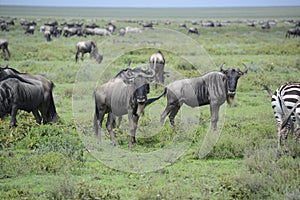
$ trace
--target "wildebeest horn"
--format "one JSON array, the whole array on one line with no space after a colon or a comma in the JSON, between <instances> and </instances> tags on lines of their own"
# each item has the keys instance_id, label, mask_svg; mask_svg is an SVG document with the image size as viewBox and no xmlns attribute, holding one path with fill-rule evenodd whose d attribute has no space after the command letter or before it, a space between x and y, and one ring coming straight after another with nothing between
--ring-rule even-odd
<instances>
[{"instance_id":1,"label":"wildebeest horn","mask_svg":"<svg viewBox=\"0 0 300 200\"><path fill-rule=\"evenodd\" d=\"M224 71L223 68L223 67L225 64L226 63L222 63L220 66L220 71Z\"/></svg>"},{"instance_id":2,"label":"wildebeest horn","mask_svg":"<svg viewBox=\"0 0 300 200\"><path fill-rule=\"evenodd\" d=\"M246 68L243 72L243 74L247 73L248 69L248 66L246 64L242 63L245 67Z\"/></svg>"},{"instance_id":3,"label":"wildebeest horn","mask_svg":"<svg viewBox=\"0 0 300 200\"><path fill-rule=\"evenodd\" d=\"M127 67L128 68L130 68L131 62L131 60L129 60Z\"/></svg>"}]
</instances>

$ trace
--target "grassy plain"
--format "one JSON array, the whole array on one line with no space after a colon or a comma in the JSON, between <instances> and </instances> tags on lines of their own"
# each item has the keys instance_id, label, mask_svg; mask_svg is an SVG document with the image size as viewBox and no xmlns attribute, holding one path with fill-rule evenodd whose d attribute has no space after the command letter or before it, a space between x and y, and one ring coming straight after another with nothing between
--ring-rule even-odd
<instances>
[{"instance_id":1,"label":"grassy plain","mask_svg":"<svg viewBox=\"0 0 300 200\"><path fill-rule=\"evenodd\" d=\"M300 183L299 148L290 140L291 156L276 157L276 128L269 97L262 87L264 83L274 90L286 81L299 81L300 67L300 38L285 38L286 30L295 25L284 23L286 19L300 20L299 7L245 8L148 9L62 8L11 7L2 6L0 12L2 16L17 17L15 26L10 26L10 32L0 32L0 37L9 39L11 55L9 65L25 72L44 75L55 83L55 100L60 119L59 123L52 125L36 125L31 114L20 112L18 116L19 127L9 128L9 118L0 122L0 199L266 199L297 199L300 194ZM138 141L133 150L133 160L127 160L114 154L115 152L108 144L108 150L112 151L111 160L100 155L108 151L94 149L95 139L92 132L93 100L92 95L94 87L110 79L131 60L133 66L145 64L150 55L160 47L166 59L166 71L170 72L166 82L185 77L193 77L211 70L218 70L220 64L225 62L227 66L243 68L242 63L249 65L249 73L240 79L234 104L230 106L225 106L226 112L224 126L218 141L204 158L198 158L210 121L208 106L192 109L184 108L181 114L183 120L196 118L196 123L189 127L182 126L175 134L168 123L154 135L149 136L149 123L153 124L150 128L154 128L165 104L164 98L148 110L140 122L141 128L138 133ZM102 26L112 19L118 29L123 26L140 26L135 23L124 22L123 19L154 20L158 22L154 30L144 30L140 36L132 35L106 37L90 36L86 38L70 37L53 38L52 42L46 42L42 34L36 31L34 35L24 35L24 28L18 24L20 18L37 21L38 27L47 21L55 19L60 23L64 21L81 21L85 23L93 21ZM84 62L75 63L75 45L79 40L94 39L105 56L101 66L86 56ZM209 28L191 24L191 20L210 20L231 20L229 26ZM247 19L256 20L276 19L277 25L268 30L262 30L259 25L254 28L244 24ZM121 130L116 130L121 152L127 152L128 134L125 118ZM170 157L165 157L156 164L157 160L152 158L154 169L145 167L151 164L146 156L160 151L165 149ZM187 34L187 30L178 26L184 21L188 27L195 26L200 30L200 36ZM178 147L173 155L166 150L177 138ZM150 96L157 96L163 90L161 86L151 90ZM6 58L1 57L1 64L5 66ZM171 20L171 25L164 25L165 20ZM147 162L143 162L139 155L144 155ZM109 144L108 133L103 139ZM141 164L133 166L138 160ZM146 170L138 168L142 165Z\"/></svg>"}]
</instances>

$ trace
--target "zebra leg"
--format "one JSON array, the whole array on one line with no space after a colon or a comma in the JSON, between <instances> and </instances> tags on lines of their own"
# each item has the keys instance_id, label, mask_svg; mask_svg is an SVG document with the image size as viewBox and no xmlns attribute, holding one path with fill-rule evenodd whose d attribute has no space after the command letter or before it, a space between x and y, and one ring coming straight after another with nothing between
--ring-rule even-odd
<instances>
[{"instance_id":1,"label":"zebra leg","mask_svg":"<svg viewBox=\"0 0 300 200\"><path fill-rule=\"evenodd\" d=\"M281 132L282 130L281 129L281 125L278 125L278 134L277 149L277 156L280 157L281 157L281 140L282 136Z\"/></svg>"},{"instance_id":2,"label":"zebra leg","mask_svg":"<svg viewBox=\"0 0 300 200\"><path fill-rule=\"evenodd\" d=\"M288 137L289 129L288 128L284 128L283 137L284 140L285 154L288 154L289 153L288 144Z\"/></svg>"}]
</instances>

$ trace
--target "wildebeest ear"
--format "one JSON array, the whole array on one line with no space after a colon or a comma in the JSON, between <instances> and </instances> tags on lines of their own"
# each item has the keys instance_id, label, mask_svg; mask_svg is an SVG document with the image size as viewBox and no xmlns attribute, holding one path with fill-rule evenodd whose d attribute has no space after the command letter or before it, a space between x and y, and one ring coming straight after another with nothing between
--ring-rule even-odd
<instances>
[{"instance_id":1,"label":"wildebeest ear","mask_svg":"<svg viewBox=\"0 0 300 200\"><path fill-rule=\"evenodd\" d=\"M150 91L150 85L148 84L146 84L146 91L148 95Z\"/></svg>"}]
</instances>

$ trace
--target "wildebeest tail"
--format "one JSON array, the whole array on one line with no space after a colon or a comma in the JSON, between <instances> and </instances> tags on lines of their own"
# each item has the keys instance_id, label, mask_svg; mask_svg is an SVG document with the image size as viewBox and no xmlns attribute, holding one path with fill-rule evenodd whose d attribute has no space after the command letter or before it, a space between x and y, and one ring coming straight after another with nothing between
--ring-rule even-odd
<instances>
[{"instance_id":1,"label":"wildebeest tail","mask_svg":"<svg viewBox=\"0 0 300 200\"><path fill-rule=\"evenodd\" d=\"M165 96L167 92L167 88L165 88L163 92L160 96L153 98L148 99L145 105L146 106L158 100L163 96Z\"/></svg>"},{"instance_id":2,"label":"wildebeest tail","mask_svg":"<svg viewBox=\"0 0 300 200\"><path fill-rule=\"evenodd\" d=\"M263 86L266 91L267 91L271 98L273 96L273 92L272 91L268 86L264 85Z\"/></svg>"}]
</instances>

